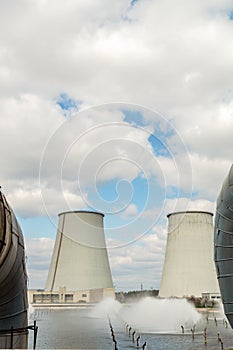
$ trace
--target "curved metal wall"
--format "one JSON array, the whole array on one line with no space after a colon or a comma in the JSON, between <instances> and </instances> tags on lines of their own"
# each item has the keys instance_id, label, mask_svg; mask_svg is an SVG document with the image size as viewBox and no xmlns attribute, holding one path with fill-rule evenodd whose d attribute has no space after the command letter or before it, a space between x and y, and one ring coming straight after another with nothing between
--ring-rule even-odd
<instances>
[{"instance_id":1,"label":"curved metal wall","mask_svg":"<svg viewBox=\"0 0 233 350\"><path fill-rule=\"evenodd\" d=\"M232 165L229 173L222 186L222 188L218 198L217 203L215 221L214 239L215 247L215 261L218 279L225 313L232 327L233 327L233 165Z\"/></svg>"},{"instance_id":2,"label":"curved metal wall","mask_svg":"<svg viewBox=\"0 0 233 350\"><path fill-rule=\"evenodd\" d=\"M0 191L0 330L14 329L19 328L23 328L28 326L27 311L28 306L27 295L27 277L25 263L25 259L24 242L22 232L13 212L2 193ZM27 348L27 330L18 336L14 336L14 348ZM5 336L1 333L0 338L0 347L6 348L9 346L9 342Z\"/></svg>"},{"instance_id":3,"label":"curved metal wall","mask_svg":"<svg viewBox=\"0 0 233 350\"><path fill-rule=\"evenodd\" d=\"M162 297L181 297L190 296L201 297L203 293L219 293L219 289L215 269L213 255L213 213L197 211L190 211L188 212L181 212L173 213L168 215L169 224L168 227L168 234L165 258L159 294Z\"/></svg>"}]
</instances>

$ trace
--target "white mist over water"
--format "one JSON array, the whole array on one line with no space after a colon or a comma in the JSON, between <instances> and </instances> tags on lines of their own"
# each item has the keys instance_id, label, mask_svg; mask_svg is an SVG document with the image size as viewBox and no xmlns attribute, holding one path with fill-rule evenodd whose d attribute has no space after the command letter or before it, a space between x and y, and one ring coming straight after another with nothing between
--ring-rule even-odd
<instances>
[{"instance_id":1,"label":"white mist over water","mask_svg":"<svg viewBox=\"0 0 233 350\"><path fill-rule=\"evenodd\" d=\"M106 299L98 304L92 311L91 316L99 318L111 316L116 316L121 320L122 320L135 329L141 332L156 333L181 333L181 325L190 332L190 329L201 320L201 316L197 311L194 306L185 299L161 299L146 297L135 303L129 304L121 304L113 299Z\"/></svg>"},{"instance_id":2,"label":"white mist over water","mask_svg":"<svg viewBox=\"0 0 233 350\"><path fill-rule=\"evenodd\" d=\"M181 326L189 330L197 323L201 320L201 315L197 311L194 306L185 299L158 299L147 297L127 308L124 308L122 314L122 318L131 326L145 332L160 333L166 333L181 332Z\"/></svg>"},{"instance_id":3,"label":"white mist over water","mask_svg":"<svg viewBox=\"0 0 233 350\"><path fill-rule=\"evenodd\" d=\"M106 298L95 306L90 315L92 317L97 318L101 318L110 316L119 315L121 310L123 306L119 302L112 298Z\"/></svg>"}]
</instances>

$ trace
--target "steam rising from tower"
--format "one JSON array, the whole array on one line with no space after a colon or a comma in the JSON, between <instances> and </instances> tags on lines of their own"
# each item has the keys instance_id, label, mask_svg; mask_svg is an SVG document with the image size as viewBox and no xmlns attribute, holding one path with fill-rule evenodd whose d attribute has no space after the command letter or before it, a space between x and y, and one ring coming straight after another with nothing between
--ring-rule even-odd
<instances>
[{"instance_id":1,"label":"steam rising from tower","mask_svg":"<svg viewBox=\"0 0 233 350\"><path fill-rule=\"evenodd\" d=\"M189 296L201 297L202 293L219 294L219 290L214 263L213 254L213 221L212 214L208 212L196 211L191 211L187 212L180 212L169 214L168 217L169 222L167 244L159 296L164 297L169 297L174 296L178 297Z\"/></svg>"}]
</instances>

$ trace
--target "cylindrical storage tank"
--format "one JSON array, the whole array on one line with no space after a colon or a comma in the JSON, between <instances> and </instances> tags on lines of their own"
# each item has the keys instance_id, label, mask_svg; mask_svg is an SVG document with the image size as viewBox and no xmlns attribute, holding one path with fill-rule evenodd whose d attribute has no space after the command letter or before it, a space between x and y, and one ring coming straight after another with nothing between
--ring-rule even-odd
<instances>
[{"instance_id":1,"label":"cylindrical storage tank","mask_svg":"<svg viewBox=\"0 0 233 350\"><path fill-rule=\"evenodd\" d=\"M103 220L104 214L95 212L81 211L74 211L59 214L59 224L51 263L45 289L47 291L58 291L63 287L67 291L79 291L83 290L88 291L104 289L113 289L113 285L104 235Z\"/></svg>"},{"instance_id":2,"label":"cylindrical storage tank","mask_svg":"<svg viewBox=\"0 0 233 350\"><path fill-rule=\"evenodd\" d=\"M201 297L203 293L218 294L219 290L214 263L213 250L213 214L208 212L198 211L176 212L168 215L168 222L169 220L167 243L159 296L162 297L186 297L190 296Z\"/></svg>"},{"instance_id":3,"label":"cylindrical storage tank","mask_svg":"<svg viewBox=\"0 0 233 350\"><path fill-rule=\"evenodd\" d=\"M0 190L0 348L19 348L23 349L27 348L28 332L28 322L27 311L28 307L27 292L27 276L25 264L25 256L24 241L22 232L14 214L5 197Z\"/></svg>"},{"instance_id":4,"label":"cylindrical storage tank","mask_svg":"<svg viewBox=\"0 0 233 350\"><path fill-rule=\"evenodd\" d=\"M225 313L233 329L233 167L232 165L230 171L222 186L217 202L215 221L215 261L217 272L218 279Z\"/></svg>"}]
</instances>

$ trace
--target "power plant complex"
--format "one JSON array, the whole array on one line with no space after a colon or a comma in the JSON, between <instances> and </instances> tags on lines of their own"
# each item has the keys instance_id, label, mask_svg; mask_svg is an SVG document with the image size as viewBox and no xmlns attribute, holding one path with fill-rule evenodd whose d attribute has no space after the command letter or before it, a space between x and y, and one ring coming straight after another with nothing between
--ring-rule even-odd
<instances>
[{"instance_id":1,"label":"power plant complex","mask_svg":"<svg viewBox=\"0 0 233 350\"><path fill-rule=\"evenodd\" d=\"M59 220L58 229L48 276L44 290L30 290L29 295L29 302L35 304L54 304L94 303L98 302L108 297L115 297L114 290L105 239L103 222L104 214L96 212L84 211L72 211L59 214ZM205 211L188 211L168 214L168 232L167 243L159 296L164 297L205 297L212 300L220 298L220 292L215 269L213 253L214 249L213 242L213 214Z\"/></svg>"},{"instance_id":2,"label":"power plant complex","mask_svg":"<svg viewBox=\"0 0 233 350\"><path fill-rule=\"evenodd\" d=\"M98 302L108 297L115 297L105 240L103 224L103 220L104 214L95 212L83 211L73 211L59 214L59 221L56 239L49 271L44 291L30 291L29 298L31 303L77 303L81 302L92 303Z\"/></svg>"},{"instance_id":3,"label":"power plant complex","mask_svg":"<svg viewBox=\"0 0 233 350\"><path fill-rule=\"evenodd\" d=\"M213 214L208 212L200 211L189 211L185 212L177 212L168 215L168 234L166 250L160 289L159 296L162 297L191 297L189 296L201 297L205 296L210 299L220 298L220 293L215 269L213 253L214 252L213 237Z\"/></svg>"}]
</instances>

